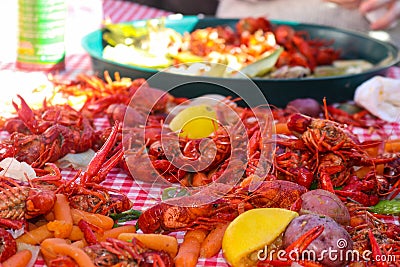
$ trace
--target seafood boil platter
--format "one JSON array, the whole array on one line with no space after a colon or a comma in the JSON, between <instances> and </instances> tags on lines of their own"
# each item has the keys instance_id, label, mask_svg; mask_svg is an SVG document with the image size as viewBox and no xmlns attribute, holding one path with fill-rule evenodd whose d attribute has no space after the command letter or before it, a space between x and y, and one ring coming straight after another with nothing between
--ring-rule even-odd
<instances>
[{"instance_id":1,"label":"seafood boil platter","mask_svg":"<svg viewBox=\"0 0 400 267\"><path fill-rule=\"evenodd\" d=\"M215 92L224 95L234 95L223 86L243 86L247 79L251 79L263 93L269 102L281 107L293 99L305 97L320 99L326 96L331 103L345 101L352 98L356 87L371 77L378 75L385 75L388 69L400 61L398 48L390 43L383 42L362 33L325 26L287 21L267 20L262 18L234 19L226 19L211 17L172 15L161 19L143 20L106 24L103 28L86 35L81 42L91 59L93 69L101 75L104 71L119 72L121 76L135 78L151 78L157 73L158 79L149 80L150 85L159 88L169 88L178 82L183 85L171 92L174 96L193 97ZM276 47L283 47L284 51L277 51ZM193 75L198 82L193 84ZM244 37L243 31L250 33Z\"/></svg>"},{"instance_id":2,"label":"seafood boil platter","mask_svg":"<svg viewBox=\"0 0 400 267\"><path fill-rule=\"evenodd\" d=\"M400 124L381 121L366 110L355 106L339 107L323 103L315 105L314 111L302 110L295 102L284 108L246 108L235 105L234 99L210 97L200 104L197 99L177 98L163 91L149 86L145 79L120 78L116 72L114 81L106 71L104 81L96 76L81 74L74 80L52 80L57 91L66 99L82 96L87 100L78 111L67 104L52 104L48 98L39 109L32 109L21 96L13 102L17 115L3 120L2 127L10 135L1 141L2 170L0 195L1 199L1 259L5 267L11 262L33 259L37 265L108 266L197 266L279 266L297 263L306 266L351 266L356 259L343 256L340 261L322 256L326 250L340 251L341 255L350 255L367 266L385 258L384 266L395 266L399 261L399 183ZM67 155L81 155L89 150L95 151L86 159L69 160L67 167L59 167L60 159ZM314 251L317 256L301 256L303 251ZM299 257L289 257L291 251L299 251ZM193 116L201 120L188 120ZM278 250L284 254L275 255Z\"/></svg>"},{"instance_id":3,"label":"seafood boil platter","mask_svg":"<svg viewBox=\"0 0 400 267\"><path fill-rule=\"evenodd\" d=\"M387 72L389 68L398 62L398 50L394 46L353 33L326 27L273 21L280 26L282 36L291 33L288 45L274 43L269 53L265 47L254 46L253 57L247 56L241 73L233 73L226 61L207 66L223 76L191 75L177 72L188 68L181 58L199 56L185 51L167 70L130 65L103 58L104 29L89 35L83 40L97 74L78 73L76 77L67 79L48 75L53 91L39 105L31 106L30 99L17 94L12 101L13 113L7 117L1 114L0 169L0 267L39 266L280 266L400 266L400 120L387 121L352 101L355 88L367 79ZM215 29L234 43L238 41L236 35L219 20L191 16L165 21L165 25L172 23L177 32L204 28L214 49ZM348 53L352 61L367 60L360 73L343 73L343 67L336 67L332 76L316 77L314 72L310 77L272 78L280 73L276 66L333 72L327 67ZM226 20L232 27L241 29L240 42L255 43L270 36L271 22L257 18L248 18L243 20ZM203 90L183 88L170 90L194 79ZM208 87L212 82L234 90L228 93ZM148 36L134 28L142 43ZM164 25L155 24L155 33L164 32ZM268 70L259 71L260 61L267 64ZM240 91L239 87L255 90L250 92ZM310 29L312 39L303 33ZM196 47L200 50L205 49L199 42ZM147 27L147 21L137 21ZM355 49L346 52L342 48ZM317 90L317 85L326 91Z\"/></svg>"}]
</instances>

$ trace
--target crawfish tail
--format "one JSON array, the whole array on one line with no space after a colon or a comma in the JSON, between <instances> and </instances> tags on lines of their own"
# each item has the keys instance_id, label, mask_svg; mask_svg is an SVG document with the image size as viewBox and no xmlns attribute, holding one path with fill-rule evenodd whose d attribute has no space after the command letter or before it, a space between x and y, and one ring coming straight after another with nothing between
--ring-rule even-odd
<instances>
[{"instance_id":1,"label":"crawfish tail","mask_svg":"<svg viewBox=\"0 0 400 267\"><path fill-rule=\"evenodd\" d=\"M2 184L0 188L0 218L18 220L24 218L25 214L25 206L26 200L28 196L30 188L23 186L13 187L6 185Z\"/></svg>"},{"instance_id":2,"label":"crawfish tail","mask_svg":"<svg viewBox=\"0 0 400 267\"><path fill-rule=\"evenodd\" d=\"M55 202L55 193L52 191L44 189L28 187L29 186L21 186L15 183L12 183L16 186L12 186L3 182L0 187L0 218L18 220L24 218L30 218L35 217L39 215L45 214L50 211L53 207ZM3 180L6 178L2 178Z\"/></svg>"},{"instance_id":3,"label":"crawfish tail","mask_svg":"<svg viewBox=\"0 0 400 267\"><path fill-rule=\"evenodd\" d=\"M273 181L264 181L254 192L250 194L249 199L245 201L254 208L263 208L267 207L272 208L280 208L289 209L300 197L300 196L308 191L306 187L303 186L296 183L284 180L275 180Z\"/></svg>"}]
</instances>

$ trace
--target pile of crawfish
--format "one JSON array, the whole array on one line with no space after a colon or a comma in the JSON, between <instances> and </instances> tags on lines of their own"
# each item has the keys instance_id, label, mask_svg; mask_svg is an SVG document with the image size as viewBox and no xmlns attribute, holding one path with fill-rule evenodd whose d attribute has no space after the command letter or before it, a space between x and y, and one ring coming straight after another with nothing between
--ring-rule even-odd
<instances>
[{"instance_id":1,"label":"pile of crawfish","mask_svg":"<svg viewBox=\"0 0 400 267\"><path fill-rule=\"evenodd\" d=\"M16 111L14 117L2 119L1 129L6 137L0 141L0 161L12 159L16 162L28 164L35 173L35 177L28 177L26 173L21 172L17 178L11 169L14 165L2 167L3 174L0 178L0 263L5 261L17 252L17 243L10 232L19 230L28 231L30 223L46 220L55 206L57 195L64 195L68 200L70 208L103 215L119 214L131 210L133 203L123 192L102 185L112 169L123 165L123 151L121 141L122 124L124 112L117 109L122 105L125 109L134 91L143 84L144 80L121 79L117 76L114 82L106 74L106 81L94 76L80 75L72 81L51 80L59 94L76 97L85 94L86 102L79 111L68 104L52 104L50 99L45 99L41 108L33 110L24 98L18 95L13 102ZM106 261L110 265L119 264L137 264L141 266L171 266L172 261L169 255L161 251L154 251L145 247L138 240L135 244L113 239L100 242L94 236L94 232L102 231L93 225L84 222L79 224L79 228L84 234L88 246L85 251L95 261L103 267ZM86 152L93 149L95 155L88 162L85 169L72 168L71 172L76 174L72 177L63 177L62 170L58 165L60 159L67 155ZM108 127L96 129L95 120L106 114L106 110L115 108L120 112L117 117L113 117ZM77 265L70 257L61 257L52 261L49 266L59 266L68 264ZM135 255L129 255L134 251Z\"/></svg>"},{"instance_id":2,"label":"pile of crawfish","mask_svg":"<svg viewBox=\"0 0 400 267\"><path fill-rule=\"evenodd\" d=\"M296 210L300 196L313 188L322 188L335 194L347 205L352 217L348 230L358 250L399 255L400 229L394 222L400 219L395 215L380 215L373 212L368 208L375 205L382 199L395 197L399 192L400 159L398 153L390 153L385 148L385 139L372 142L362 142L350 131L355 127L379 129L383 123L364 110L354 114L350 114L324 103L318 116L311 117L289 108L272 108L272 117L269 123L285 125L285 130L266 136L264 127L257 122L258 111L233 105L244 131L236 139L228 134L236 131L237 125L230 125L231 129L218 126L208 138L188 139L168 130L166 120L172 107L185 103L189 99L176 98L166 92L149 87L143 79L121 79L116 73L114 82L106 72L104 80L94 76L80 75L73 81L52 80L59 93L66 97L84 95L87 101L79 111L67 105L60 106L44 101L41 110L32 110L22 97L14 105L17 113L15 117L5 120L2 129L9 132L9 137L0 142L0 160L11 157L28 164L36 170L37 177L24 182L5 177L1 178L0 200L5 204L0 205L1 222L5 229L21 228L26 221L47 213L54 206L55 194L65 194L73 208L101 214L119 213L130 209L132 204L126 195L101 185L112 168L119 167L138 180L153 182L158 178L190 189L220 182L222 178L234 177L239 182L220 198L206 205L183 207L160 203L148 209L139 217L138 226L145 233L162 232L166 233L191 229L211 229L221 222L229 222L246 210L263 207L275 207ZM78 171L75 177L66 181L55 163L66 154L82 152L92 148L96 153L86 169ZM178 146L173 153L187 161L207 163L201 170L177 167L168 155L172 152L168 145L169 140L178 140ZM97 254L128 250L133 248L115 243L96 243L87 250L89 254ZM95 120L107 118L109 128L95 129ZM273 149L271 159L263 160L263 150L266 146ZM205 144L211 140L214 145L213 153L202 153ZM256 190L250 191L248 183L252 180L257 180L261 182ZM238 153L234 147L238 147L241 157L231 161L233 154ZM147 159L151 164L151 170L143 167ZM172 262L165 258L166 267ZM7 253L13 253L14 249L6 249ZM137 101L131 103L133 95Z\"/></svg>"},{"instance_id":3,"label":"pile of crawfish","mask_svg":"<svg viewBox=\"0 0 400 267\"><path fill-rule=\"evenodd\" d=\"M276 65L277 69L284 66L301 66L312 71L319 65L331 65L333 61L340 57L340 51L332 47L333 41L312 39L306 32L300 31L296 31L293 27L286 25L273 25L270 21L263 17L255 18L250 17L239 20L235 30L228 26L224 26L208 27L204 29L198 29L184 37L184 42L190 52L201 57L208 56L213 52L234 55L240 64L245 65L253 62L259 58L265 53L272 50L276 44L282 46L284 50L279 59Z\"/></svg>"}]
</instances>

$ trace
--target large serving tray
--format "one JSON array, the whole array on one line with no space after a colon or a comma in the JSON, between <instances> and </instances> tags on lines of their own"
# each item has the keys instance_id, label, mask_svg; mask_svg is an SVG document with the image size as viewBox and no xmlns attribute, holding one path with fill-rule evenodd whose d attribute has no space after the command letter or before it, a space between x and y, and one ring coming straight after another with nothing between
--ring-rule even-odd
<instances>
[{"instance_id":1,"label":"large serving tray","mask_svg":"<svg viewBox=\"0 0 400 267\"><path fill-rule=\"evenodd\" d=\"M375 39L361 33L327 26L272 20L272 24L282 24L289 25L298 31L307 31L311 38L330 39L334 40L333 46L341 50L342 59L363 59L377 65L373 68L358 74L352 74L319 78L272 79L256 78L252 79L269 103L278 106L283 106L291 100L298 98L310 97L320 101L326 96L328 102L340 102L353 99L355 89L363 82L376 75L385 75L388 69L399 62L399 49L392 44ZM170 91L174 96L194 98L211 92L224 95L241 96L242 93L249 94L254 87L249 88L249 80L237 78L202 77L162 72L152 69L122 64L103 58L102 30L100 29L85 36L82 41L83 48L90 54L94 71L101 76L106 71L112 73L119 72L121 76L135 78L147 78L151 86ZM233 27L239 19L223 19L211 17L187 16L175 16L166 18L166 26L172 28L181 33L190 32L196 29L221 25L229 25ZM133 24L137 26L145 25L146 20L138 20L124 23ZM231 87L235 88L232 92ZM257 104L257 101L251 103ZM259 102L264 103L264 100Z\"/></svg>"}]
</instances>

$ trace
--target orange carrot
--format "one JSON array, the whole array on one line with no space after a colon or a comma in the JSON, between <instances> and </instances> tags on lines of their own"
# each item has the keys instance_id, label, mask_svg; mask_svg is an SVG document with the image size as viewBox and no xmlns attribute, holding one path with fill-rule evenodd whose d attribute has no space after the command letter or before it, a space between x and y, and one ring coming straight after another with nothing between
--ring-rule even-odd
<instances>
[{"instance_id":1,"label":"orange carrot","mask_svg":"<svg viewBox=\"0 0 400 267\"><path fill-rule=\"evenodd\" d=\"M118 238L119 235L123 233L135 233L136 231L136 227L133 225L124 225L119 227L118 227L107 230L102 233L103 234L99 233L97 237L99 241L104 241L108 238Z\"/></svg>"},{"instance_id":2,"label":"orange carrot","mask_svg":"<svg viewBox=\"0 0 400 267\"><path fill-rule=\"evenodd\" d=\"M71 208L70 208L68 200L66 196L62 194L56 194L56 201L54 205L53 211L54 213L54 219L57 220L62 220L68 223L72 223L73 222L71 212Z\"/></svg>"},{"instance_id":3,"label":"orange carrot","mask_svg":"<svg viewBox=\"0 0 400 267\"><path fill-rule=\"evenodd\" d=\"M80 228L78 226L74 225L72 228L72 230L68 238L69 240L74 241L80 240L84 239L84 235Z\"/></svg>"},{"instance_id":4,"label":"orange carrot","mask_svg":"<svg viewBox=\"0 0 400 267\"><path fill-rule=\"evenodd\" d=\"M30 250L26 249L19 251L15 254L3 262L1 263L3 267L26 267L30 261L32 257L32 254Z\"/></svg>"},{"instance_id":5,"label":"orange carrot","mask_svg":"<svg viewBox=\"0 0 400 267\"><path fill-rule=\"evenodd\" d=\"M195 238L199 243L203 242L208 233L208 231L202 229L199 229L195 230L187 231L185 235L184 239L189 238Z\"/></svg>"},{"instance_id":6,"label":"orange carrot","mask_svg":"<svg viewBox=\"0 0 400 267\"><path fill-rule=\"evenodd\" d=\"M155 250L164 251L170 254L173 259L176 255L178 250L178 243L176 238L172 236L165 235L159 234L149 234L127 233L123 233L118 236L118 239L129 242L134 238L135 238L141 242L146 247Z\"/></svg>"},{"instance_id":7,"label":"orange carrot","mask_svg":"<svg viewBox=\"0 0 400 267\"><path fill-rule=\"evenodd\" d=\"M43 241L41 245L41 251L43 256L48 258L46 260L57 257L58 255L62 255L71 257L79 266L84 267L94 267L95 265L87 254L81 249L79 247L68 244L66 240L58 238L50 238Z\"/></svg>"},{"instance_id":8,"label":"orange carrot","mask_svg":"<svg viewBox=\"0 0 400 267\"><path fill-rule=\"evenodd\" d=\"M48 222L47 226L48 230L53 232L55 237L58 238L68 238L71 234L73 226L73 225L64 221L57 220L53 220L55 221Z\"/></svg>"},{"instance_id":9,"label":"orange carrot","mask_svg":"<svg viewBox=\"0 0 400 267\"><path fill-rule=\"evenodd\" d=\"M88 222L105 230L108 230L113 228L114 224L114 220L110 217L104 215L86 212L87 211L83 211L76 209L71 209L71 213L73 222L76 226L81 219L82 219Z\"/></svg>"},{"instance_id":10,"label":"orange carrot","mask_svg":"<svg viewBox=\"0 0 400 267\"><path fill-rule=\"evenodd\" d=\"M400 140L390 140L385 143L385 147L384 148L385 152L392 153L399 152L400 150Z\"/></svg>"},{"instance_id":11,"label":"orange carrot","mask_svg":"<svg viewBox=\"0 0 400 267\"><path fill-rule=\"evenodd\" d=\"M216 255L220 250L222 246L222 242L223 236L227 227L229 224L227 223L225 224L220 224L215 228L212 230L210 232L206 237L202 243L201 242L200 255L201 257L210 258Z\"/></svg>"},{"instance_id":12,"label":"orange carrot","mask_svg":"<svg viewBox=\"0 0 400 267\"><path fill-rule=\"evenodd\" d=\"M201 244L204 240L207 234L205 230L198 229L200 230L195 230L187 231L183 241L179 248L178 252L174 260L176 267L195 267L198 261L198 256L199 258Z\"/></svg>"},{"instance_id":13,"label":"orange carrot","mask_svg":"<svg viewBox=\"0 0 400 267\"><path fill-rule=\"evenodd\" d=\"M42 225L30 231L25 233L21 236L16 239L17 242L26 243L32 245L36 245L41 243L45 239L54 237L54 236L53 232L49 231L47 227L47 225Z\"/></svg>"},{"instance_id":14,"label":"orange carrot","mask_svg":"<svg viewBox=\"0 0 400 267\"><path fill-rule=\"evenodd\" d=\"M51 222L49 231L50 230L56 231L55 232L55 236L59 238L67 238L70 234L72 230L73 220L72 221L71 209L69 205L69 203L66 196L62 194L56 194L56 202L55 202L53 210L54 214L54 218L55 220Z\"/></svg>"},{"instance_id":15,"label":"orange carrot","mask_svg":"<svg viewBox=\"0 0 400 267\"><path fill-rule=\"evenodd\" d=\"M82 249L83 248L88 245L87 244L84 240L79 240L77 241L76 241L72 243L71 244L71 245Z\"/></svg>"}]
</instances>

